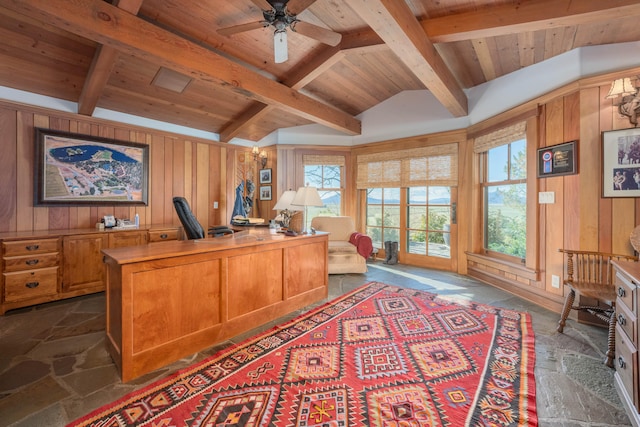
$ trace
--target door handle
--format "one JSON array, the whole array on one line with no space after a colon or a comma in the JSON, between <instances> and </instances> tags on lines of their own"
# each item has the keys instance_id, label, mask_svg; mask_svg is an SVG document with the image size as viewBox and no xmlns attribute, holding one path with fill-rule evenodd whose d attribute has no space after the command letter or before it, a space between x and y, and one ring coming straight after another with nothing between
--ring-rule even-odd
<instances>
[{"instance_id":1,"label":"door handle","mask_svg":"<svg viewBox=\"0 0 640 427\"><path fill-rule=\"evenodd\" d=\"M457 203L455 202L454 201L451 205L451 224L456 224L457 222Z\"/></svg>"}]
</instances>

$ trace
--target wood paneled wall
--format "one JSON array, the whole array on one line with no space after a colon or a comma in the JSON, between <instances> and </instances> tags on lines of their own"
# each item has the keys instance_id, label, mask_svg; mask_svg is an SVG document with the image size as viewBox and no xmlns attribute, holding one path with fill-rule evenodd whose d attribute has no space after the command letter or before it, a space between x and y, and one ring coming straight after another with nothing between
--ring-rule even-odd
<instances>
[{"instance_id":1,"label":"wood paneled wall","mask_svg":"<svg viewBox=\"0 0 640 427\"><path fill-rule=\"evenodd\" d=\"M225 182L226 150L222 144L181 136L151 131L147 129L88 118L79 115L57 112L0 101L0 192L2 199L0 206L0 232L60 229L92 228L105 215L113 215L119 218L133 218L138 212L141 224L180 224L172 203L173 196L185 196L197 218L204 227L222 222L226 214L226 194L222 192ZM34 207L34 127L45 128L148 144L150 149L149 201L148 206ZM213 209L213 201L219 201L219 209Z\"/></svg>"},{"instance_id":2,"label":"wood paneled wall","mask_svg":"<svg viewBox=\"0 0 640 427\"><path fill-rule=\"evenodd\" d=\"M531 275L516 275L514 266L470 254L467 263L469 274L525 297L556 311L560 311L564 297L564 287L554 288L551 284L553 275L564 277L563 255L557 251L561 248L587 250L628 254L634 254L629 238L632 231L640 222L640 198L602 198L602 132L633 127L627 118L620 115L612 100L606 98L611 82L605 75L599 83L577 84L537 101L542 113L538 119L538 133L537 148L549 146L578 139L578 174L537 179L538 191L554 192L555 204L538 204L537 266Z\"/></svg>"}]
</instances>

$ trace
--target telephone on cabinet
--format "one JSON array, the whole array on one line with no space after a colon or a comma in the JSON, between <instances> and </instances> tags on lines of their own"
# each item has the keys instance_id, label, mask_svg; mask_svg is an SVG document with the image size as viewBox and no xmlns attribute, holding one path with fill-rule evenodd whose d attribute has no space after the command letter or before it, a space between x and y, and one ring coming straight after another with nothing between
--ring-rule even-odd
<instances>
[{"instance_id":1,"label":"telephone on cabinet","mask_svg":"<svg viewBox=\"0 0 640 427\"><path fill-rule=\"evenodd\" d=\"M104 227L107 228L112 228L116 226L116 220L114 216L112 215L105 215L103 218L102 222L104 223Z\"/></svg>"}]
</instances>

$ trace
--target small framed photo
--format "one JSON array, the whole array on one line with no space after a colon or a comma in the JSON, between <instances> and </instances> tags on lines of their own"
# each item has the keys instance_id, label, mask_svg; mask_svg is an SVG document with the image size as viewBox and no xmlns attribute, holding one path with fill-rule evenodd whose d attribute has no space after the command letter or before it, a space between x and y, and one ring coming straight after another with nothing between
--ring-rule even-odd
<instances>
[{"instance_id":1,"label":"small framed photo","mask_svg":"<svg viewBox=\"0 0 640 427\"><path fill-rule=\"evenodd\" d=\"M568 175L577 173L577 140L551 146L545 147L537 149L537 177L542 178L552 176Z\"/></svg>"},{"instance_id":2,"label":"small framed photo","mask_svg":"<svg viewBox=\"0 0 640 427\"><path fill-rule=\"evenodd\" d=\"M640 129L636 128L602 132L602 159L603 163L602 174L602 191L603 197L640 197Z\"/></svg>"},{"instance_id":3,"label":"small framed photo","mask_svg":"<svg viewBox=\"0 0 640 427\"><path fill-rule=\"evenodd\" d=\"M272 169L268 168L270 169L261 169L259 172L259 180L260 184L270 184L272 181Z\"/></svg>"},{"instance_id":4,"label":"small framed photo","mask_svg":"<svg viewBox=\"0 0 640 427\"><path fill-rule=\"evenodd\" d=\"M269 184L268 186L260 186L260 200L272 200L272 188Z\"/></svg>"}]
</instances>

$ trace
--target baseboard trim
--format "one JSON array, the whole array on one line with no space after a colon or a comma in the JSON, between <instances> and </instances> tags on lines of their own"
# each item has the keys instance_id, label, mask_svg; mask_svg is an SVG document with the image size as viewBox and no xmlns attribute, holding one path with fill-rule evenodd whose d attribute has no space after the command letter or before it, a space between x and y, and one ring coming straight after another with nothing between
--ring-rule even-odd
<instances>
[{"instance_id":1,"label":"baseboard trim","mask_svg":"<svg viewBox=\"0 0 640 427\"><path fill-rule=\"evenodd\" d=\"M564 299L560 296L543 293L539 289L526 286L519 282L507 280L502 276L492 274L484 270L469 265L467 275L490 285L498 288L557 313L561 313L563 307Z\"/></svg>"}]
</instances>

